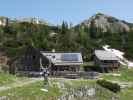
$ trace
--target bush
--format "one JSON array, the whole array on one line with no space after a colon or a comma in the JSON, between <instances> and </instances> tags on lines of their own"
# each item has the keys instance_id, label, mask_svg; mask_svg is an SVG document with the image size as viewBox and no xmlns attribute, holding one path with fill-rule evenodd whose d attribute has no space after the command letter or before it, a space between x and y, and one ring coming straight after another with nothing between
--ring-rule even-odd
<instances>
[{"instance_id":1,"label":"bush","mask_svg":"<svg viewBox=\"0 0 133 100\"><path fill-rule=\"evenodd\" d=\"M84 65L83 67L85 72L86 71L98 71L99 72L100 71L100 67L97 65Z\"/></svg>"},{"instance_id":2,"label":"bush","mask_svg":"<svg viewBox=\"0 0 133 100\"><path fill-rule=\"evenodd\" d=\"M0 74L1 72L8 73L9 70L9 66L7 65L0 65Z\"/></svg>"},{"instance_id":3,"label":"bush","mask_svg":"<svg viewBox=\"0 0 133 100\"><path fill-rule=\"evenodd\" d=\"M97 83L98 84L105 88L106 88L116 93L119 92L120 92L120 85L116 84L118 83L114 83L104 80L98 80Z\"/></svg>"}]
</instances>

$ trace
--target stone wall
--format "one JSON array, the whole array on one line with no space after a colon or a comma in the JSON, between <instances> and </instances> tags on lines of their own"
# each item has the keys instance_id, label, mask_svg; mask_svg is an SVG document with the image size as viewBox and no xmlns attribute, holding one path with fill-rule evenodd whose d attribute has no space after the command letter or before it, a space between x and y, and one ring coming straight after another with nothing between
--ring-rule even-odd
<instances>
[{"instance_id":1,"label":"stone wall","mask_svg":"<svg viewBox=\"0 0 133 100\"><path fill-rule=\"evenodd\" d=\"M70 91L66 91L68 92L64 95L58 98L60 99L57 100L102 100L102 99L106 100L119 100L119 97L118 97L112 93L111 95L105 94L105 90L102 88L97 86L95 87L91 87L86 86L76 89L71 89ZM103 98L101 99L99 98Z\"/></svg>"}]
</instances>

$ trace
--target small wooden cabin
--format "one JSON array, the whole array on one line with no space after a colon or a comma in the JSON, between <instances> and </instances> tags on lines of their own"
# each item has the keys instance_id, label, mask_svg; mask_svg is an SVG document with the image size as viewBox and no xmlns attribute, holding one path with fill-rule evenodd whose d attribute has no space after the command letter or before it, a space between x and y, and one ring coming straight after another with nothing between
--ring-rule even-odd
<instances>
[{"instance_id":1,"label":"small wooden cabin","mask_svg":"<svg viewBox=\"0 0 133 100\"><path fill-rule=\"evenodd\" d=\"M114 69L118 69L119 65L120 67L119 60L113 53L103 50L95 50L94 53L94 60L95 64L99 66L102 70L102 72L107 72L112 70L113 72Z\"/></svg>"}]
</instances>

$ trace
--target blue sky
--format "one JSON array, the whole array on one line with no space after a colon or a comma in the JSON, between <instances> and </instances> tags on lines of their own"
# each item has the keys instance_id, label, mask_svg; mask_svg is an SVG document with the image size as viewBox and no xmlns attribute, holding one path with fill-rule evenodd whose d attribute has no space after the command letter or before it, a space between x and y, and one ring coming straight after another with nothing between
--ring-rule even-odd
<instances>
[{"instance_id":1,"label":"blue sky","mask_svg":"<svg viewBox=\"0 0 133 100\"><path fill-rule=\"evenodd\" d=\"M130 22L133 22L133 0L0 0L0 14L1 16L5 16L13 18L26 17L37 17L42 18L47 21L54 24L58 24L62 23L63 20L66 21L70 22L74 24L80 23L82 21L89 18L90 17L96 13L99 12L116 17Z\"/></svg>"}]
</instances>

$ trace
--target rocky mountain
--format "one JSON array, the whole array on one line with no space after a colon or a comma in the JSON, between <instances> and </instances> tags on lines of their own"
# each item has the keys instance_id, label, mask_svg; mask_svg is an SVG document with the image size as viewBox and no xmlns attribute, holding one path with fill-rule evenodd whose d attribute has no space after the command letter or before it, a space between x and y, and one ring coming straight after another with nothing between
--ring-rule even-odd
<instances>
[{"instance_id":1,"label":"rocky mountain","mask_svg":"<svg viewBox=\"0 0 133 100\"><path fill-rule=\"evenodd\" d=\"M99 13L97 14L96 14L90 18L86 20L85 20L77 26L80 26L84 28L86 27L89 28L101 29L102 32L118 33L122 32L125 31L123 32L131 30L133 26L133 24L127 22L122 20L120 20L114 17L107 15Z\"/></svg>"}]
</instances>

